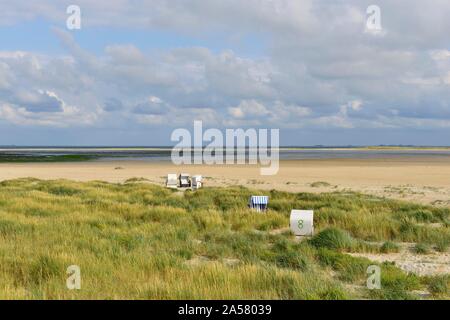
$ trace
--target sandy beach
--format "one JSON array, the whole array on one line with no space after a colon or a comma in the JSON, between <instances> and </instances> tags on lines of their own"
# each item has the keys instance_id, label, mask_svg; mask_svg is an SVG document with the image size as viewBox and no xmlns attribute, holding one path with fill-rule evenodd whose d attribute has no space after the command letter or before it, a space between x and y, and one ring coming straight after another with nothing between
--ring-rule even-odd
<instances>
[{"instance_id":1,"label":"sandy beach","mask_svg":"<svg viewBox=\"0 0 450 320\"><path fill-rule=\"evenodd\" d=\"M152 183L163 184L167 173L175 173L186 172L192 174L202 174L205 178L206 186L220 186L241 185L249 187L268 190L273 189L296 192L356 191L376 195L428 204L450 206L450 158L372 159L294 160L284 160L280 162L280 170L276 176L262 176L257 166L240 166L236 165L222 166L195 165L189 166L176 166L169 162L127 161L103 161L56 163L0 163L0 180L4 180L28 177L43 179L68 179L82 181L100 180L111 182L123 182L128 179L136 177L148 179Z\"/></svg>"}]
</instances>

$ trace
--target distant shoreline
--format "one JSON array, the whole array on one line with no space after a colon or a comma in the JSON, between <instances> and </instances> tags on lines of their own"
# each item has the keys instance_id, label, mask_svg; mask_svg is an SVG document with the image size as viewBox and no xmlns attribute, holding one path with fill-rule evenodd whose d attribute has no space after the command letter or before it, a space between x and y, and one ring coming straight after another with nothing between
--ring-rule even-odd
<instances>
[{"instance_id":1,"label":"distant shoreline","mask_svg":"<svg viewBox=\"0 0 450 320\"><path fill-rule=\"evenodd\" d=\"M91 146L82 147L78 146L63 146L59 147L55 146L32 146L34 147L26 146L23 147L19 146L10 146L12 147L0 146L0 152L12 152L16 151L29 152L38 151L59 152L68 151L77 152L87 151L91 152L114 151L170 151L174 147L169 146L153 147L127 147ZM287 146L282 146L278 148L273 148L283 151L298 151L302 150L309 151L318 151L322 150L327 151L368 151L372 150L376 151L381 150L386 150L425 151L445 151L450 150L450 146L354 146L356 147L350 146L304 146L295 147Z\"/></svg>"},{"instance_id":2,"label":"distant shoreline","mask_svg":"<svg viewBox=\"0 0 450 320\"><path fill-rule=\"evenodd\" d=\"M98 159L98 157L94 155L80 155L76 154L66 155L29 155L31 156L8 154L0 154L0 163L50 163L73 162L82 162L94 160Z\"/></svg>"},{"instance_id":3,"label":"distant shoreline","mask_svg":"<svg viewBox=\"0 0 450 320\"><path fill-rule=\"evenodd\" d=\"M109 162L117 160L120 161L170 161L172 149L168 147L90 147L32 147L12 148L0 149L0 163L22 163L45 162L73 162L102 161ZM343 158L350 159L358 159L375 158L379 159L388 158L422 158L426 157L435 158L439 157L450 158L450 147L388 147L381 146L377 147L338 147L340 148L332 147L314 148L306 147L283 147L271 149L270 152L278 151L280 160L302 160L339 159ZM249 160L251 156L256 157L257 153L256 149L235 148L235 153L243 152ZM201 148L195 149L190 148L190 153L201 152ZM223 149L216 149L216 151L224 154L229 152Z\"/></svg>"}]
</instances>

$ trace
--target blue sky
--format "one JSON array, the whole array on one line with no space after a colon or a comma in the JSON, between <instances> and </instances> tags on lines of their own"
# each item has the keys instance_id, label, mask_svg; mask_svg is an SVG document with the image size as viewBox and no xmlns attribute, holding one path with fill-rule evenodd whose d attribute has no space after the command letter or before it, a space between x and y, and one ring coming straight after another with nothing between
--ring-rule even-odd
<instances>
[{"instance_id":1,"label":"blue sky","mask_svg":"<svg viewBox=\"0 0 450 320\"><path fill-rule=\"evenodd\" d=\"M102 54L105 47L111 44L132 44L144 51L157 50L168 50L181 47L206 47L216 53L232 48L236 52L243 56L256 58L266 53L264 35L255 33L245 35L234 39L224 32L217 32L211 33L207 32L190 35L158 28L154 30L129 28L93 26L79 29L75 32L71 32L74 38L79 45L98 55ZM49 21L42 18L38 18L28 21L23 21L10 26L4 26L0 28L0 37L2 41L2 50L15 51L25 51L38 52L53 55L61 55L66 53L53 31L54 28L63 28L66 21Z\"/></svg>"},{"instance_id":2,"label":"blue sky","mask_svg":"<svg viewBox=\"0 0 450 320\"><path fill-rule=\"evenodd\" d=\"M22 1L0 3L0 145L170 145L170 133L176 128L191 128L194 120L202 120L206 128L278 128L283 145L351 145L392 144L447 145L450 134L450 18L450 2L438 0L429 5L419 0L378 1L381 15L381 30L367 29L369 1L256 0L242 1L159 0L145 1L43 1L37 3ZM76 3L81 9L82 30L68 30L66 7Z\"/></svg>"}]
</instances>

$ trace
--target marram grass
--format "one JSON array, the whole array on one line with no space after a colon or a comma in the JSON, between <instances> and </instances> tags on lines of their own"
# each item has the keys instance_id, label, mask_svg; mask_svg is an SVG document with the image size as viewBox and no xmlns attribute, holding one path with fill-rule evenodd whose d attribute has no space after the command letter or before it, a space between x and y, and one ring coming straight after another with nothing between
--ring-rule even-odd
<instances>
[{"instance_id":1,"label":"marram grass","mask_svg":"<svg viewBox=\"0 0 450 320\"><path fill-rule=\"evenodd\" d=\"M41 181L32 178L0 182L0 298L5 299L355 299L359 298L394 299L414 299L413 290L431 288L438 298L448 298L446 287L448 278L424 278L405 274L393 265L382 265L383 289L373 293L365 288L366 270L371 261L346 255L345 251L382 251L371 243L381 242L411 241L444 248L450 243L449 209L428 207L403 202L380 199L358 194L297 194L274 191L261 193L270 195L270 211L266 214L257 214L246 208L248 197L256 192L245 188L207 188L194 192L181 193L150 184L131 181L125 184L113 184L101 182L82 183L62 180L54 181ZM291 208L315 209L317 236L310 241L297 242L288 229ZM72 264L81 267L81 290L68 290L66 286L66 268ZM339 245L333 245L333 239L343 242Z\"/></svg>"}]
</instances>

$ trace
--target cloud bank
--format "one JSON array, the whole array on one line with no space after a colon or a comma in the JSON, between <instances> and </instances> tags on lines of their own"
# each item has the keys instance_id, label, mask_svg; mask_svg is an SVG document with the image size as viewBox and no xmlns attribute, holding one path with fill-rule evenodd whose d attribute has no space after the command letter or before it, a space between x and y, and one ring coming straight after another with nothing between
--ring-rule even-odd
<instances>
[{"instance_id":1,"label":"cloud bank","mask_svg":"<svg viewBox=\"0 0 450 320\"><path fill-rule=\"evenodd\" d=\"M30 3L19 1L0 4L0 27L7 28L43 18L53 28L52 35L64 49L63 55L34 51L0 51L0 123L24 127L97 128L124 128L136 126L145 130L189 125L195 120L202 120L210 127L239 126L273 127L291 130L394 130L443 130L448 133L450 126L450 53L448 31L450 27L450 1L438 0L428 3L421 1L378 1L382 15L383 32L373 34L365 31L366 9L371 3L364 1L257 0L241 1L143 1L138 4L125 0L108 1L77 1L82 10L83 29L73 33L62 28L67 17L64 9L71 1ZM169 32L189 38L201 39L202 45L185 43L148 51L140 41L126 43L112 40L99 53L76 39L77 33L111 29L126 32ZM249 39L263 39L264 46L251 55L240 53L238 44ZM217 49L209 42L212 35L229 47Z\"/></svg>"}]
</instances>

